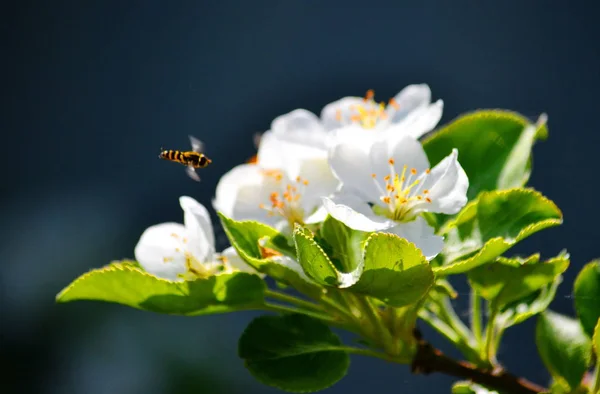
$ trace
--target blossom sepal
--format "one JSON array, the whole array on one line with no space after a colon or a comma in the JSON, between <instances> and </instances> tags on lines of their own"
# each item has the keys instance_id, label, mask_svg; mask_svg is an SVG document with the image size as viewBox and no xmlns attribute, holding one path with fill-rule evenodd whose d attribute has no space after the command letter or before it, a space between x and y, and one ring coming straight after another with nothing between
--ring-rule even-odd
<instances>
[{"instance_id":1,"label":"blossom sepal","mask_svg":"<svg viewBox=\"0 0 600 394\"><path fill-rule=\"evenodd\" d=\"M562 212L553 202L535 190L528 188L516 188L508 190L500 190L481 193L477 200L471 202L462 210L456 218L446 224L441 231L446 237L443 253L444 261L442 265L434 268L436 275L443 276L467 272L479 266L493 261L522 240L543 229L556 226L562 224Z\"/></svg>"},{"instance_id":2,"label":"blossom sepal","mask_svg":"<svg viewBox=\"0 0 600 394\"><path fill-rule=\"evenodd\" d=\"M243 272L226 272L208 277L185 281L175 281L159 278L142 270L136 262L135 261L114 262L102 268L93 270L80 276L57 295L56 300L62 303L80 300L87 300L117 303L139 309L158 313L182 315L203 315L230 312L247 309L253 309L263 304L264 300L265 285L261 278L254 274Z\"/></svg>"},{"instance_id":3,"label":"blossom sepal","mask_svg":"<svg viewBox=\"0 0 600 394\"><path fill-rule=\"evenodd\" d=\"M228 217L221 212L217 212L230 243L244 261L258 271L269 276L281 284L291 286L304 294L319 298L322 293L322 289L306 275L296 260L294 248L287 244L287 239L275 229L262 223L250 220L236 221Z\"/></svg>"}]
</instances>

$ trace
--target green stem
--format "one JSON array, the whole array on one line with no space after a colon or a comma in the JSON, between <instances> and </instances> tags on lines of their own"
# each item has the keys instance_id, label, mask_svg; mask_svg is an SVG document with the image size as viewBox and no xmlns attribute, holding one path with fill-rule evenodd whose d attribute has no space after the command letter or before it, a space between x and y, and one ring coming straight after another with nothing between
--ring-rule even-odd
<instances>
[{"instance_id":1,"label":"green stem","mask_svg":"<svg viewBox=\"0 0 600 394\"><path fill-rule=\"evenodd\" d=\"M344 318L350 322L355 322L356 318L350 311L345 299L341 296L337 296L336 298L338 302L325 296L319 300L328 307L341 314Z\"/></svg>"},{"instance_id":2,"label":"green stem","mask_svg":"<svg viewBox=\"0 0 600 394\"><path fill-rule=\"evenodd\" d=\"M284 305L274 304L266 302L262 305L261 309L274 312L281 313L299 313L307 315L320 320L328 324L345 327L342 323L326 314L299 308L295 308Z\"/></svg>"},{"instance_id":3,"label":"green stem","mask_svg":"<svg viewBox=\"0 0 600 394\"><path fill-rule=\"evenodd\" d=\"M353 296L360 307L361 311L367 315L374 330L374 337L370 339L380 343L385 350L390 349L393 344L393 339L391 334L383 322L379 309L371 302L367 296L357 295Z\"/></svg>"},{"instance_id":4,"label":"green stem","mask_svg":"<svg viewBox=\"0 0 600 394\"><path fill-rule=\"evenodd\" d=\"M471 316L471 330L473 333L478 349L480 349L482 344L482 327L481 304L481 300L477 291L472 288L470 294L470 301L472 313Z\"/></svg>"},{"instance_id":5,"label":"green stem","mask_svg":"<svg viewBox=\"0 0 600 394\"><path fill-rule=\"evenodd\" d=\"M456 331L445 322L437 317L437 315L422 308L419 312L419 317L427 323L457 348L463 355L466 359L474 363L480 363L480 356L477 351L470 346Z\"/></svg>"},{"instance_id":6,"label":"green stem","mask_svg":"<svg viewBox=\"0 0 600 394\"><path fill-rule=\"evenodd\" d=\"M351 347L347 346L344 346L339 349L349 353L359 355L373 357L385 360L386 361L402 364L410 364L411 360L410 358L393 357L385 353L375 351L368 349Z\"/></svg>"},{"instance_id":7,"label":"green stem","mask_svg":"<svg viewBox=\"0 0 600 394\"><path fill-rule=\"evenodd\" d=\"M492 365L496 364L495 359L494 342L494 325L496 317L498 311L495 303L491 302L490 301L489 306L490 313L488 318L487 323L484 345L481 354L481 358Z\"/></svg>"},{"instance_id":8,"label":"green stem","mask_svg":"<svg viewBox=\"0 0 600 394\"><path fill-rule=\"evenodd\" d=\"M449 300L446 297L437 304L440 306L440 317L457 332L458 335L462 337L465 343L470 343L473 337L472 334L468 328L457 315Z\"/></svg>"},{"instance_id":9,"label":"green stem","mask_svg":"<svg viewBox=\"0 0 600 394\"><path fill-rule=\"evenodd\" d=\"M286 302L298 306L298 307L307 309L322 312L326 311L319 305L296 297L288 294L275 291L268 289L265 292L265 296L284 302Z\"/></svg>"}]
</instances>

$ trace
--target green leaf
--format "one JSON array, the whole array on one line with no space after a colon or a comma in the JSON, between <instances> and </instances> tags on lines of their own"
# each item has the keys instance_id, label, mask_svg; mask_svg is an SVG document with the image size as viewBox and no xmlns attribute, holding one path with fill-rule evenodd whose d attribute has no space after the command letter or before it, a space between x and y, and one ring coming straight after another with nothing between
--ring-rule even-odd
<instances>
[{"instance_id":1,"label":"green leaf","mask_svg":"<svg viewBox=\"0 0 600 394\"><path fill-rule=\"evenodd\" d=\"M469 189L467 193L469 200L476 198L480 192L522 186L526 183L530 175L531 149L534 139L545 139L547 135L547 128L545 124L539 125L533 134L525 127L530 124L528 119L514 112L498 110L479 110L472 113L466 114L459 117L424 139L423 145L432 167L438 163L445 157L450 154L453 148L457 148L459 152L459 160L469 179Z\"/></svg>"},{"instance_id":2,"label":"green leaf","mask_svg":"<svg viewBox=\"0 0 600 394\"><path fill-rule=\"evenodd\" d=\"M302 314L291 314L280 316L262 316L253 320L242 335L239 341L238 351L239 357L245 360L245 364L253 376L263 383L290 392L312 392L324 389L339 381L346 373L349 365L349 356L345 351L340 340L324 323Z\"/></svg>"},{"instance_id":3,"label":"green leaf","mask_svg":"<svg viewBox=\"0 0 600 394\"><path fill-rule=\"evenodd\" d=\"M499 313L496 317L495 323L500 331L512 326L519 324L528 319L546 310L554 298L558 287L562 281L562 276L559 275L553 282L530 294L520 299L510 303L501 308Z\"/></svg>"},{"instance_id":4,"label":"green leaf","mask_svg":"<svg viewBox=\"0 0 600 394\"><path fill-rule=\"evenodd\" d=\"M557 381L566 383L573 390L579 386L584 375L589 366L591 358L591 342L584 332L578 320L547 310L538 317L536 328L536 344L542 360L549 371Z\"/></svg>"},{"instance_id":5,"label":"green leaf","mask_svg":"<svg viewBox=\"0 0 600 394\"><path fill-rule=\"evenodd\" d=\"M260 260L264 258L259 244L259 240L265 238L269 239L280 235L275 229L259 222L250 220L242 221L235 221L220 212L217 212L221 220L225 232L231 244L235 247L237 251L253 259ZM260 264L256 266L249 262L255 269L260 270Z\"/></svg>"},{"instance_id":6,"label":"green leaf","mask_svg":"<svg viewBox=\"0 0 600 394\"><path fill-rule=\"evenodd\" d=\"M535 233L543 229L556 226L562 223L562 213L554 203L533 189L513 189L502 191L482 192L478 199L468 204L455 219L447 223L443 230L446 234L446 239L444 252L445 260L444 265L433 268L436 275L448 275L466 272L476 267L494 260L517 243Z\"/></svg>"},{"instance_id":7,"label":"green leaf","mask_svg":"<svg viewBox=\"0 0 600 394\"><path fill-rule=\"evenodd\" d=\"M597 323L594 330L593 339L593 346L598 360L600 360L600 319L598 319ZM596 362L600 362L600 361L598 361Z\"/></svg>"},{"instance_id":8,"label":"green leaf","mask_svg":"<svg viewBox=\"0 0 600 394\"><path fill-rule=\"evenodd\" d=\"M347 273L351 272L358 268L362 263L362 246L368 235L368 233L351 229L343 223L330 216L328 216L323 223L320 230L321 237L318 241L321 246L327 245L327 254L334 265L339 271Z\"/></svg>"},{"instance_id":9,"label":"green leaf","mask_svg":"<svg viewBox=\"0 0 600 394\"><path fill-rule=\"evenodd\" d=\"M335 286L340 284L338 272L332 262L318 243L314 240L314 236L309 230L298 225L295 226L293 236L296 247L296 251L298 258L300 264L309 277L321 285Z\"/></svg>"},{"instance_id":10,"label":"green leaf","mask_svg":"<svg viewBox=\"0 0 600 394\"><path fill-rule=\"evenodd\" d=\"M81 276L57 295L57 302L68 302L80 300L90 300L116 303L144 310L167 314L190 315L198 315L228 312L256 307L263 303L265 284L257 275L239 272L218 275L191 281L174 282L158 278L128 264L114 263L103 268L93 270Z\"/></svg>"},{"instance_id":11,"label":"green leaf","mask_svg":"<svg viewBox=\"0 0 600 394\"><path fill-rule=\"evenodd\" d=\"M491 391L477 384L473 383L469 381L460 381L455 383L452 387L452 394L498 394L498 391Z\"/></svg>"},{"instance_id":12,"label":"green leaf","mask_svg":"<svg viewBox=\"0 0 600 394\"><path fill-rule=\"evenodd\" d=\"M574 285L575 307L578 316L585 331L589 337L592 337L596 323L600 317L600 260L594 260L583 267L576 279Z\"/></svg>"},{"instance_id":13,"label":"green leaf","mask_svg":"<svg viewBox=\"0 0 600 394\"><path fill-rule=\"evenodd\" d=\"M366 240L364 255L364 267L357 283L350 288L351 291L371 296L379 299L392 306L399 307L415 303L425 295L433 285L434 279L433 272L426 259L415 245L393 234L381 233L374 233Z\"/></svg>"},{"instance_id":14,"label":"green leaf","mask_svg":"<svg viewBox=\"0 0 600 394\"><path fill-rule=\"evenodd\" d=\"M470 284L488 301L493 301L497 308L502 309L507 305L531 294L551 283L569 267L569 257L566 253L541 263L526 263L521 265L522 261L505 259L473 269L468 274ZM537 260L539 256L534 255L532 259Z\"/></svg>"},{"instance_id":15,"label":"green leaf","mask_svg":"<svg viewBox=\"0 0 600 394\"><path fill-rule=\"evenodd\" d=\"M303 293L317 299L322 293L322 289L308 279L300 266L291 268L292 264L297 265L296 261L283 258L289 255L286 238L271 227L255 221L235 221L217 211L230 242L241 258L258 271L271 277L277 281L290 286ZM261 243L282 253L282 256L273 256L265 257L261 248Z\"/></svg>"}]
</instances>

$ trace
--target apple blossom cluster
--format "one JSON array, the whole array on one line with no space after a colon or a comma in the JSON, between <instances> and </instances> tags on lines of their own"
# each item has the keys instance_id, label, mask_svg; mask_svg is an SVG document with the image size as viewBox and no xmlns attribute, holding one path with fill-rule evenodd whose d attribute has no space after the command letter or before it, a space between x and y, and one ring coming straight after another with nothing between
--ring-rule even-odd
<instances>
[{"instance_id":1,"label":"apple blossom cluster","mask_svg":"<svg viewBox=\"0 0 600 394\"><path fill-rule=\"evenodd\" d=\"M439 128L444 102L432 101L429 86L421 84L407 86L387 102L376 102L373 90L364 97L346 97L326 105L318 115L300 108L276 118L260 139L256 156L247 163L236 165L219 180L212 203L231 246L217 251L209 210L193 198L182 195L183 223L161 223L145 229L134 249L135 260L121 260L82 274L57 295L57 302L88 300L117 303L156 313L192 316L249 310L269 312L252 320L238 341L238 354L251 374L263 383L290 392L315 392L333 385L347 373L351 353L411 366L412 373L445 373L464 379L455 383L451 392L537 394L600 393L600 260L590 262L579 272L573 288L576 319L547 310L571 261L566 250L544 260L538 252L525 256L510 254L515 245L538 232L563 224L563 213L552 200L527 185L532 169L534 143L547 138L547 115L541 114L536 122L511 110L481 109L461 115ZM507 373L497 356L506 330L536 316L535 344L552 380L547 388ZM462 354L460 362L444 355L418 332L418 319L427 324ZM454 308L452 300L468 294L470 306L468 323ZM470 292L459 294L452 286L453 276L464 275ZM357 335L359 340L346 344L331 330L335 327Z\"/></svg>"},{"instance_id":2,"label":"apple blossom cluster","mask_svg":"<svg viewBox=\"0 0 600 394\"><path fill-rule=\"evenodd\" d=\"M421 214L425 212L455 214L467 203L468 178L459 161L457 149L432 168L418 139L433 129L441 119L443 104L441 100L431 103L431 90L426 84L405 86L387 105L375 102L372 90L364 98L346 97L325 106L319 116L303 109L298 109L275 119L260 139L256 162L238 165L225 174L218 183L213 207L233 220L256 220L290 236L295 224L304 225L320 223L329 215L353 229L368 232L385 232L395 234L415 244L429 260L438 255L443 249L443 237L434 234L434 229ZM135 249L135 258L147 272L170 280L192 274L209 275L222 270L252 270L230 247L220 254L216 253L210 218L205 208L190 197L181 197L185 226L173 223L160 224L146 229ZM282 256L279 260L300 270L298 263Z\"/></svg>"}]
</instances>

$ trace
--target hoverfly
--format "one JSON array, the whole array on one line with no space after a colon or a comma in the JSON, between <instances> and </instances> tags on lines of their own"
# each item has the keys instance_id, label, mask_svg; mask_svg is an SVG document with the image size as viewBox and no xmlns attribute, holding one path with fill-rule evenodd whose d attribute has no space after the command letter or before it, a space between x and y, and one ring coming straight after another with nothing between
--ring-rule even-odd
<instances>
[{"instance_id":1,"label":"hoverfly","mask_svg":"<svg viewBox=\"0 0 600 394\"><path fill-rule=\"evenodd\" d=\"M159 154L159 158L179 163L185 165L187 174L194 180L199 182L200 178L195 170L199 168L204 168L212 162L209 158L202 153L204 149L204 144L196 138L190 135L189 137L192 147L192 151L164 150L161 147L161 153Z\"/></svg>"}]
</instances>

